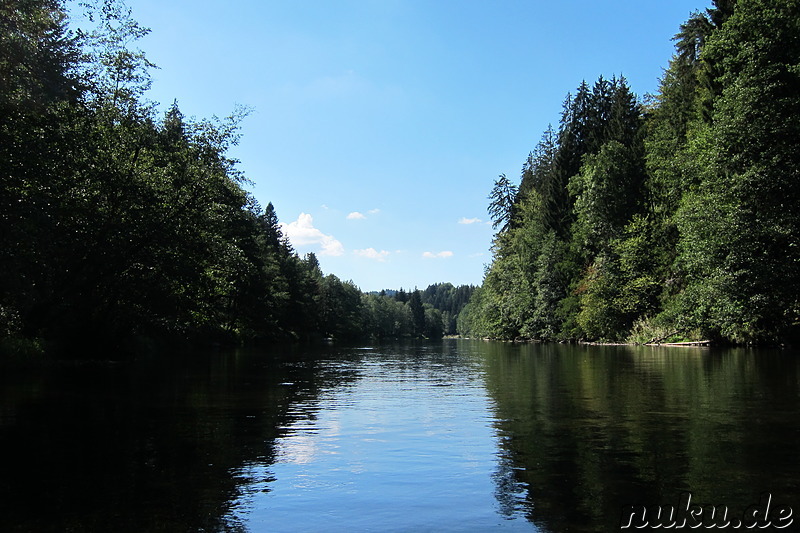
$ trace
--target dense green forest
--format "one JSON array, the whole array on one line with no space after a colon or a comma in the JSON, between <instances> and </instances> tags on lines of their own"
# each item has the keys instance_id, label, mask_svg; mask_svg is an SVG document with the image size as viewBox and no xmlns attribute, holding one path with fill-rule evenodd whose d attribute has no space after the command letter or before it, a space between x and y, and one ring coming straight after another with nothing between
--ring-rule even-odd
<instances>
[{"instance_id":1,"label":"dense green forest","mask_svg":"<svg viewBox=\"0 0 800 533\"><path fill-rule=\"evenodd\" d=\"M623 77L601 78L567 96L558 128L549 128L524 162L519 184L501 175L491 192L489 210L496 228L492 260L480 288L439 284L420 290L364 294L355 284L322 272L314 254L299 256L281 231L274 205L261 206L246 190L247 181L229 154L247 110L237 109L226 119L186 119L176 102L162 115L146 97L152 65L134 43L147 33L120 0L95 0L82 6L92 28L80 30L70 24L64 0L0 1L0 345L6 350L32 349L87 350L88 338L97 348L135 351L163 341L219 341L435 337L453 333L505 339L648 341L706 339L731 342L793 342L800 331L800 160L800 0L714 0L712 8L696 13L678 29L676 48L656 95L639 100Z\"/></svg>"},{"instance_id":2,"label":"dense green forest","mask_svg":"<svg viewBox=\"0 0 800 533\"><path fill-rule=\"evenodd\" d=\"M152 65L134 43L149 31L138 24L121 1L99 0L81 5L92 29L71 27L63 0L1 0L0 5L0 249L0 345L6 350L136 352L164 342L206 341L227 342L372 337L436 337L455 332L455 320L473 288L441 284L397 298L379 294L363 294L354 283L323 274L313 253L300 258L281 231L273 204L263 207L245 190L246 180L227 151L238 142L238 125L247 113L239 108L226 119L188 120L175 102L162 117L146 96Z\"/></svg>"},{"instance_id":3,"label":"dense green forest","mask_svg":"<svg viewBox=\"0 0 800 533\"><path fill-rule=\"evenodd\" d=\"M584 82L566 99L558 129L549 128L524 163L519 184L501 175L491 192L489 210L497 231L493 243L493 260L480 287L459 320L460 334L504 339L585 340L645 342L706 339L721 342L752 343L796 342L800 331L800 35L800 3L796 0L714 0L710 9L692 14L675 35L676 51L662 77L658 94L640 101L623 78L601 78L591 85Z\"/></svg>"}]
</instances>

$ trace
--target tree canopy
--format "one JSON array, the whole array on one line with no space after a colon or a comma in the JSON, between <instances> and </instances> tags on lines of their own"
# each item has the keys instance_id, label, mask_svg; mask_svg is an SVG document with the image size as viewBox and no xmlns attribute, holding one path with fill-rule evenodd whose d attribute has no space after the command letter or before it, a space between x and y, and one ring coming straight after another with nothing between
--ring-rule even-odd
<instances>
[{"instance_id":1,"label":"tree canopy","mask_svg":"<svg viewBox=\"0 0 800 533\"><path fill-rule=\"evenodd\" d=\"M105 0L83 4L91 29L70 30L64 2L57 0L28 0L0 4L0 279L0 347L11 348L26 344L65 353L84 354L95 349L106 354L133 352L164 342L284 340L397 336L439 336L450 331L457 312L451 302L423 304L420 291L413 291L409 304L363 294L354 283L322 272L313 253L300 258L282 232L273 203L263 208L243 187L245 180L228 150L239 141L238 126L248 110L236 108L227 119L186 119L176 100L162 116L146 98L152 64L134 44L149 31L138 24L120 0ZM447 305L447 324L437 306Z\"/></svg>"},{"instance_id":2,"label":"tree canopy","mask_svg":"<svg viewBox=\"0 0 800 533\"><path fill-rule=\"evenodd\" d=\"M558 130L548 129L523 166L519 189L510 201L499 192L514 190L514 184L496 182L489 210L499 223L493 246L494 259L459 323L460 333L490 337L559 340L653 341L705 339L728 342L789 342L797 339L800 322L800 260L798 253L800 197L798 112L800 108L800 3L792 0L714 0L712 8L693 14L675 36L676 51L662 79L659 92L645 104L635 97L624 78L600 79L591 86L584 82L566 100Z\"/></svg>"}]
</instances>

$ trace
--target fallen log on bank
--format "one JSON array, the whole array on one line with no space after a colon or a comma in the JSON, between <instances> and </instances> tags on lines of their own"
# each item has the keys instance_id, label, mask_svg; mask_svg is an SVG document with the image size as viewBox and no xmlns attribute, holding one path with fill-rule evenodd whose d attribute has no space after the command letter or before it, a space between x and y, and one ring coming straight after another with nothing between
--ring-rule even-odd
<instances>
[{"instance_id":1,"label":"fallen log on bank","mask_svg":"<svg viewBox=\"0 0 800 533\"><path fill-rule=\"evenodd\" d=\"M710 346L712 341L706 340L696 341L674 342L663 343L657 342L646 343L647 346Z\"/></svg>"}]
</instances>

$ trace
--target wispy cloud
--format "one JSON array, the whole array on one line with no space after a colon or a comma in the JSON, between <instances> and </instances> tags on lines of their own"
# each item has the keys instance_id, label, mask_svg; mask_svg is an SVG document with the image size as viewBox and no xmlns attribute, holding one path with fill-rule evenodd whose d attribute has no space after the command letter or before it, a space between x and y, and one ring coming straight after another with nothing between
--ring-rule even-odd
<instances>
[{"instance_id":1,"label":"wispy cloud","mask_svg":"<svg viewBox=\"0 0 800 533\"><path fill-rule=\"evenodd\" d=\"M348 214L346 218L349 220L358 220L365 219L368 217L361 212L355 211ZM381 209L374 208L376 209L371 209L366 212L370 215L375 215L379 213Z\"/></svg>"},{"instance_id":2,"label":"wispy cloud","mask_svg":"<svg viewBox=\"0 0 800 533\"><path fill-rule=\"evenodd\" d=\"M347 70L336 75L324 76L315 79L304 85L288 84L284 86L284 90L288 92L293 92L300 95L306 100L326 100L348 98L363 96L374 90L369 82L352 70Z\"/></svg>"},{"instance_id":3,"label":"wispy cloud","mask_svg":"<svg viewBox=\"0 0 800 533\"><path fill-rule=\"evenodd\" d=\"M313 219L311 215L306 213L301 213L296 221L288 223L281 223L281 230L289 239L292 244L297 247L319 245L321 248L320 255L339 256L344 255L344 248L341 242L336 239L331 235L327 235L313 225Z\"/></svg>"},{"instance_id":4,"label":"wispy cloud","mask_svg":"<svg viewBox=\"0 0 800 533\"><path fill-rule=\"evenodd\" d=\"M431 259L440 258L448 258L453 256L453 251L443 251L435 253L427 251L422 254L423 258Z\"/></svg>"},{"instance_id":5,"label":"wispy cloud","mask_svg":"<svg viewBox=\"0 0 800 533\"><path fill-rule=\"evenodd\" d=\"M378 251L371 247L370 248L359 250L355 250L352 252L356 255L367 258L382 262L386 261L386 257L391 253L385 250Z\"/></svg>"},{"instance_id":6,"label":"wispy cloud","mask_svg":"<svg viewBox=\"0 0 800 533\"><path fill-rule=\"evenodd\" d=\"M462 217L457 223L466 225L480 223L482 219L476 218L470 218Z\"/></svg>"}]
</instances>

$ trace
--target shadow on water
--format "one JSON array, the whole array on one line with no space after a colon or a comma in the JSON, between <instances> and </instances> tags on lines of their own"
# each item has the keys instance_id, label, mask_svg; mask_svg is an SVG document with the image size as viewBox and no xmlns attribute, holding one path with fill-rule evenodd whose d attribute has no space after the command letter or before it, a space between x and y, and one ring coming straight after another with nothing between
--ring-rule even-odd
<instances>
[{"instance_id":1,"label":"shadow on water","mask_svg":"<svg viewBox=\"0 0 800 533\"><path fill-rule=\"evenodd\" d=\"M494 402L501 445L509 465L498 481L498 500L524 508L528 518L543 531L612 531L620 528L625 506L678 505L681 493L690 492L694 503L727 506L732 517L740 517L750 505L759 503L761 493L770 491L775 501L800 510L800 377L798 353L738 349L722 351L683 348L609 347L554 345L516 345L485 343L463 349L475 349L481 358L487 389Z\"/></svg>"},{"instance_id":2,"label":"shadow on water","mask_svg":"<svg viewBox=\"0 0 800 533\"><path fill-rule=\"evenodd\" d=\"M768 491L777 502L800 508L800 360L794 352L504 344L448 340L439 343L384 346L378 351L330 347L316 351L291 349L206 353L133 363L55 363L31 369L0 369L0 532L43 531L244 531L251 512L269 521L271 509L260 494L288 484L268 478L288 438L321 438L327 409L339 410L334 419L377 433L337 434L334 443L358 453L376 452L382 480L373 480L387 494L357 493L360 499L388 510L383 516L411 515L391 501L394 481L410 481L398 469L419 467L440 473L445 484L429 490L449 494L454 509L428 509L435 528L466 531L464 487L451 480L485 480L490 501L493 486L499 523L484 515L485 523L507 528L535 525L540 531L618 531L625 505L678 505L681 493L691 492L694 503L726 505L736 517ZM364 427L363 413L402 425ZM281 465L282 471L303 467L317 476L325 461L303 465ZM443 464L475 470L472 478L441 470ZM428 425L423 432L417 404L427 406ZM335 480L356 487L367 475ZM348 454L326 456L330 461L346 459ZM408 485L416 491L428 483ZM346 496L333 491L336 502Z\"/></svg>"},{"instance_id":3,"label":"shadow on water","mask_svg":"<svg viewBox=\"0 0 800 533\"><path fill-rule=\"evenodd\" d=\"M346 366L319 368L317 354L304 352L284 353L197 353L160 362L115 364L111 363L53 364L32 371L4 370L0 376L0 449L2 456L0 532L55 531L242 531L230 508L250 479L243 479L241 465L257 462L271 463L276 439L283 428L301 414L291 412L292 403L311 400L323 388L336 386L354 377Z\"/></svg>"}]
</instances>

